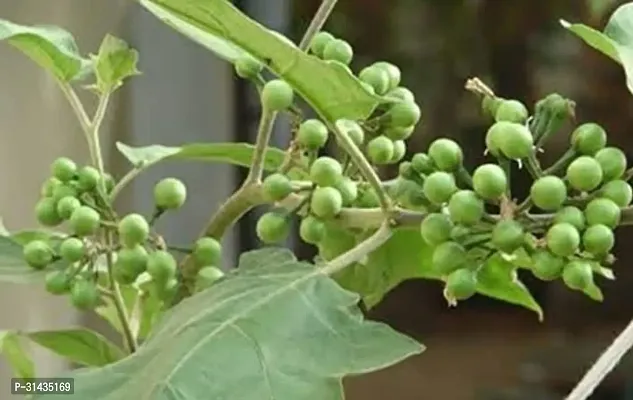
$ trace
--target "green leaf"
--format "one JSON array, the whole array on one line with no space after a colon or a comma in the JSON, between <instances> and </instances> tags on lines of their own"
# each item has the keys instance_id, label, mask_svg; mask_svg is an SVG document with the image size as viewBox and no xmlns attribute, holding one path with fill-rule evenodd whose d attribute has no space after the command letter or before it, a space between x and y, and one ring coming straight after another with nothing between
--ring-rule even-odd
<instances>
[{"instance_id":1,"label":"green leaf","mask_svg":"<svg viewBox=\"0 0 633 400\"><path fill-rule=\"evenodd\" d=\"M622 65L625 71L628 90L633 93L633 3L628 3L619 7L611 16L603 32L600 32L592 28L582 24L571 24L567 21L561 20L563 27L569 30L580 38L590 46L611 58Z\"/></svg>"},{"instance_id":2,"label":"green leaf","mask_svg":"<svg viewBox=\"0 0 633 400\"><path fill-rule=\"evenodd\" d=\"M87 366L104 366L115 362L125 357L125 355L123 351L100 334L90 330L79 328L74 329L51 331L41 331L25 333L24 335L37 344L50 350L60 356L75 363Z\"/></svg>"},{"instance_id":3,"label":"green leaf","mask_svg":"<svg viewBox=\"0 0 633 400\"><path fill-rule=\"evenodd\" d=\"M604 296L601 289L593 282L582 292L585 294L594 301L601 302L604 300Z\"/></svg>"},{"instance_id":4,"label":"green leaf","mask_svg":"<svg viewBox=\"0 0 633 400\"><path fill-rule=\"evenodd\" d=\"M141 73L137 70L138 56L138 52L130 47L125 41L111 35L107 35L102 42L97 56L95 60L95 73L97 80L96 87L100 93L110 93L120 87L125 79Z\"/></svg>"},{"instance_id":5,"label":"green leaf","mask_svg":"<svg viewBox=\"0 0 633 400\"><path fill-rule=\"evenodd\" d=\"M75 397L83 399L117 400L122 399L233 399L248 400L273 399L304 400L343 399L341 379L346 375L366 373L386 367L424 350L420 344L383 324L365 320L356 305L358 296L344 290L312 265L294 260L279 264L263 264L243 269L174 307L135 354L106 368L74 372L71 376L75 378ZM49 394L45 400L65 399ZM252 252L250 260L258 254Z\"/></svg>"},{"instance_id":6,"label":"green leaf","mask_svg":"<svg viewBox=\"0 0 633 400\"><path fill-rule=\"evenodd\" d=\"M25 351L20 335L18 333L10 331L0 331L0 352L4 357L13 370L16 378L33 378L35 374L35 367L29 353Z\"/></svg>"},{"instance_id":7,"label":"green leaf","mask_svg":"<svg viewBox=\"0 0 633 400\"><path fill-rule=\"evenodd\" d=\"M23 247L11 238L6 236L0 236L0 282L17 283L27 283L42 282L46 272L33 269L23 260Z\"/></svg>"},{"instance_id":8,"label":"green leaf","mask_svg":"<svg viewBox=\"0 0 633 400\"><path fill-rule=\"evenodd\" d=\"M349 69L340 63L323 61L302 51L290 41L278 33L270 30L245 15L227 0L195 0L184 2L180 0L141 0L141 4L159 18L183 34L231 61L245 53L260 61L275 74L289 83L313 108L321 117L332 123L339 119L365 120L375 109L382 99L367 91Z\"/></svg>"},{"instance_id":9,"label":"green leaf","mask_svg":"<svg viewBox=\"0 0 633 400\"><path fill-rule=\"evenodd\" d=\"M4 19L0 19L0 40L5 40L11 45L19 50L40 66L49 71L59 80L66 82L83 77L89 68L91 62L83 58L80 54L74 39L70 33L58 27L50 26L29 26L19 25Z\"/></svg>"}]
</instances>

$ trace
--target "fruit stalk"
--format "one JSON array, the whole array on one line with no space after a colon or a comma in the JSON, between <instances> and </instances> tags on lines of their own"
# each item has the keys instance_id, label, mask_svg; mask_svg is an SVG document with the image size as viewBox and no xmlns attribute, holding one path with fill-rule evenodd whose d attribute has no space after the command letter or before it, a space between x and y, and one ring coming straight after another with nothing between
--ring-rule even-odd
<instances>
[{"instance_id":1,"label":"fruit stalk","mask_svg":"<svg viewBox=\"0 0 633 400\"><path fill-rule=\"evenodd\" d=\"M300 42L299 47L302 51L306 51L309 47L314 36L321 30L337 3L337 0L323 0L311 21L307 29Z\"/></svg>"},{"instance_id":2,"label":"fruit stalk","mask_svg":"<svg viewBox=\"0 0 633 400\"><path fill-rule=\"evenodd\" d=\"M264 107L262 109L253 157L248 175L243 185L244 186L260 182L262 177L265 158L265 153L268 146L277 114L276 112L269 110Z\"/></svg>"}]
</instances>

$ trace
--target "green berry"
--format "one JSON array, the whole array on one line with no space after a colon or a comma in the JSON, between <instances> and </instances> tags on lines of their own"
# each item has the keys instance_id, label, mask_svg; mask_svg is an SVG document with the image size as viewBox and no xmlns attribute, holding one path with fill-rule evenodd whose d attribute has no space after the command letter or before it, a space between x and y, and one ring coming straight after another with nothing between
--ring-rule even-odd
<instances>
[{"instance_id":1,"label":"green berry","mask_svg":"<svg viewBox=\"0 0 633 400\"><path fill-rule=\"evenodd\" d=\"M615 244L615 238L612 230L607 226L600 224L596 224L587 228L582 237L583 249L588 252L594 255L606 255L612 250Z\"/></svg>"},{"instance_id":2,"label":"green berry","mask_svg":"<svg viewBox=\"0 0 633 400\"><path fill-rule=\"evenodd\" d=\"M492 200L500 198L506 191L508 187L508 182L506 174L502 168L495 164L485 164L480 166L474 171L472 179L474 191L480 196L485 199Z\"/></svg>"},{"instance_id":3,"label":"green berry","mask_svg":"<svg viewBox=\"0 0 633 400\"><path fill-rule=\"evenodd\" d=\"M105 173L103 177L104 178L100 178L100 182L103 181L103 185L105 186L106 193L110 193L114 188L116 183L113 177L109 173Z\"/></svg>"},{"instance_id":4,"label":"green berry","mask_svg":"<svg viewBox=\"0 0 633 400\"><path fill-rule=\"evenodd\" d=\"M95 189L99 183L101 179L99 172L96 168L89 166L85 166L80 169L78 173L78 180L79 188L83 191L91 191Z\"/></svg>"},{"instance_id":5,"label":"green berry","mask_svg":"<svg viewBox=\"0 0 633 400\"><path fill-rule=\"evenodd\" d=\"M557 256L566 257L573 255L578 249L580 245L580 235L577 229L572 225L568 223L556 223L547 231L546 238L547 245L550 251Z\"/></svg>"},{"instance_id":6,"label":"green berry","mask_svg":"<svg viewBox=\"0 0 633 400\"><path fill-rule=\"evenodd\" d=\"M210 287L224 277L224 274L222 270L214 266L207 266L200 269L197 274L195 283L197 291L201 291Z\"/></svg>"},{"instance_id":7,"label":"green berry","mask_svg":"<svg viewBox=\"0 0 633 400\"><path fill-rule=\"evenodd\" d=\"M481 109L484 115L488 117L494 118L495 117L499 107L505 100L500 98L486 95L483 99L481 105Z\"/></svg>"},{"instance_id":8,"label":"green berry","mask_svg":"<svg viewBox=\"0 0 633 400\"><path fill-rule=\"evenodd\" d=\"M149 254L146 268L153 280L157 282L165 282L174 277L177 271L177 263L174 257L168 252L163 250L159 250Z\"/></svg>"},{"instance_id":9,"label":"green berry","mask_svg":"<svg viewBox=\"0 0 633 400\"><path fill-rule=\"evenodd\" d=\"M396 140L394 141L393 142L393 147L394 149L392 158L391 158L389 163L391 164L395 164L399 162L403 159L406 154L407 147L405 141L401 140Z\"/></svg>"},{"instance_id":10,"label":"green berry","mask_svg":"<svg viewBox=\"0 0 633 400\"><path fill-rule=\"evenodd\" d=\"M390 78L387 71L382 68L374 66L370 66L361 70L358 76L361 81L366 83L370 85L373 89L376 94L381 95L385 94L390 87Z\"/></svg>"},{"instance_id":11,"label":"green berry","mask_svg":"<svg viewBox=\"0 0 633 400\"><path fill-rule=\"evenodd\" d=\"M294 92L292 87L287 83L285 81L276 79L267 82L264 86L261 93L261 100L263 108L267 110L276 112L288 109L292 104L294 100Z\"/></svg>"},{"instance_id":12,"label":"green berry","mask_svg":"<svg viewBox=\"0 0 633 400\"><path fill-rule=\"evenodd\" d=\"M326 231L326 227L324 223L320 220L313 216L309 215L301 220L299 227L299 235L302 240L306 243L316 245L322 240L325 235Z\"/></svg>"},{"instance_id":13,"label":"green berry","mask_svg":"<svg viewBox=\"0 0 633 400\"><path fill-rule=\"evenodd\" d=\"M59 253L62 258L66 261L72 263L76 262L82 259L86 254L86 249L83 241L77 238L72 237L64 240L61 244L59 249Z\"/></svg>"},{"instance_id":14,"label":"green berry","mask_svg":"<svg viewBox=\"0 0 633 400\"><path fill-rule=\"evenodd\" d=\"M438 245L433 252L432 259L432 266L435 271L442 276L446 276L455 271L463 267L467 260L467 253L464 247L453 241L448 241Z\"/></svg>"},{"instance_id":15,"label":"green berry","mask_svg":"<svg viewBox=\"0 0 633 400\"><path fill-rule=\"evenodd\" d=\"M23 255L24 259L28 265L36 269L42 269L49 265L53 260L53 251L49 245L45 241L39 240L33 240L25 245L23 249Z\"/></svg>"},{"instance_id":16,"label":"green berry","mask_svg":"<svg viewBox=\"0 0 633 400\"><path fill-rule=\"evenodd\" d=\"M197 240L194 246L192 255L198 265L202 266L215 265L220 265L222 258L222 247L220 242L214 238L210 237L204 237Z\"/></svg>"},{"instance_id":17,"label":"green berry","mask_svg":"<svg viewBox=\"0 0 633 400\"><path fill-rule=\"evenodd\" d=\"M252 57L247 55L245 55L238 58L235 62L235 70L237 75L242 78L248 79L252 79L262 72L263 66L259 61Z\"/></svg>"},{"instance_id":18,"label":"green berry","mask_svg":"<svg viewBox=\"0 0 633 400\"><path fill-rule=\"evenodd\" d=\"M319 31L313 38L310 44L310 51L318 57L321 58L323 57L324 50L328 43L336 39L332 34L325 31Z\"/></svg>"},{"instance_id":19,"label":"green berry","mask_svg":"<svg viewBox=\"0 0 633 400\"><path fill-rule=\"evenodd\" d=\"M53 192L52 198L55 202L59 202L62 199L66 197L78 197L78 193L77 189L69 184L61 184L56 186Z\"/></svg>"},{"instance_id":20,"label":"green berry","mask_svg":"<svg viewBox=\"0 0 633 400\"><path fill-rule=\"evenodd\" d=\"M75 210L81 206L80 200L75 197L71 196L67 196L61 199L60 199L56 206L56 210L59 217L65 220L69 219L72 214Z\"/></svg>"},{"instance_id":21,"label":"green berry","mask_svg":"<svg viewBox=\"0 0 633 400\"><path fill-rule=\"evenodd\" d=\"M582 231L586 228L586 223L584 214L579 208L572 206L568 206L561 209L555 214L553 222L556 223L567 223L573 225L578 231Z\"/></svg>"},{"instance_id":22,"label":"green berry","mask_svg":"<svg viewBox=\"0 0 633 400\"><path fill-rule=\"evenodd\" d=\"M376 165L380 165L389 163L394 155L394 146L393 141L385 136L381 135L376 137L368 142L366 151L369 161Z\"/></svg>"},{"instance_id":23,"label":"green berry","mask_svg":"<svg viewBox=\"0 0 633 400\"><path fill-rule=\"evenodd\" d=\"M129 284L135 281L139 275L146 271L148 263L149 257L147 250L142 245L137 245L133 247L121 249L117 254L116 260L114 266L116 274L120 279L116 279L120 282L125 284Z\"/></svg>"},{"instance_id":24,"label":"green berry","mask_svg":"<svg viewBox=\"0 0 633 400\"><path fill-rule=\"evenodd\" d=\"M603 172L603 180L605 182L621 178L626 170L627 166L627 158L623 151L614 147L605 147L597 152L594 157L600 165Z\"/></svg>"},{"instance_id":25,"label":"green berry","mask_svg":"<svg viewBox=\"0 0 633 400\"><path fill-rule=\"evenodd\" d=\"M140 214L133 213L125 216L118 224L118 232L121 243L126 247L132 247L143 243L149 237L150 227L148 221Z\"/></svg>"},{"instance_id":26,"label":"green berry","mask_svg":"<svg viewBox=\"0 0 633 400\"><path fill-rule=\"evenodd\" d=\"M605 198L599 198L590 201L585 208L585 218L588 226L599 224L605 225L612 229L616 228L620 222L621 218L621 210L616 203L609 199Z\"/></svg>"},{"instance_id":27,"label":"green berry","mask_svg":"<svg viewBox=\"0 0 633 400\"><path fill-rule=\"evenodd\" d=\"M382 62L377 62L372 65L375 67L380 68L384 70L387 74L388 78L388 90L392 91L397 88L401 81L401 72L399 68L393 64L385 61L380 61Z\"/></svg>"},{"instance_id":28,"label":"green berry","mask_svg":"<svg viewBox=\"0 0 633 400\"><path fill-rule=\"evenodd\" d=\"M43 198L36 203L35 210L35 215L37 220L41 225L49 227L57 226L62 222L62 218L60 216L57 211L57 205L56 201L52 198Z\"/></svg>"},{"instance_id":29,"label":"green berry","mask_svg":"<svg viewBox=\"0 0 633 400\"><path fill-rule=\"evenodd\" d=\"M158 298L164 302L168 302L177 294L180 284L176 277L172 277L163 282L155 287L156 294Z\"/></svg>"},{"instance_id":30,"label":"green berry","mask_svg":"<svg viewBox=\"0 0 633 400\"><path fill-rule=\"evenodd\" d=\"M423 192L426 198L433 203L439 205L446 203L458 189L453 175L446 172L438 171L430 174L425 180L423 186Z\"/></svg>"},{"instance_id":31,"label":"green berry","mask_svg":"<svg viewBox=\"0 0 633 400\"><path fill-rule=\"evenodd\" d=\"M343 172L343 168L339 161L330 157L324 156L316 159L311 165L309 173L311 181L319 186L325 187L334 186L341 179Z\"/></svg>"},{"instance_id":32,"label":"green berry","mask_svg":"<svg viewBox=\"0 0 633 400\"><path fill-rule=\"evenodd\" d=\"M337 184L333 187L339 191L343 200L343 206L350 206L358 197L358 187L356 183L351 178L347 177L343 177L336 183Z\"/></svg>"},{"instance_id":33,"label":"green berry","mask_svg":"<svg viewBox=\"0 0 633 400\"><path fill-rule=\"evenodd\" d=\"M289 221L285 215L274 211L263 214L258 220L256 226L256 233L259 239L264 243L269 244L278 243L286 239L288 236L290 228Z\"/></svg>"},{"instance_id":34,"label":"green berry","mask_svg":"<svg viewBox=\"0 0 633 400\"><path fill-rule=\"evenodd\" d=\"M402 102L395 103L388 112L390 124L393 127L408 127L415 126L419 121L421 117L421 111L419 107L415 102L407 101L400 101Z\"/></svg>"},{"instance_id":35,"label":"green berry","mask_svg":"<svg viewBox=\"0 0 633 400\"><path fill-rule=\"evenodd\" d=\"M315 119L308 119L300 125L296 136L299 144L305 148L311 150L317 150L323 147L326 143L328 139L328 130L325 124L319 120Z\"/></svg>"},{"instance_id":36,"label":"green berry","mask_svg":"<svg viewBox=\"0 0 633 400\"><path fill-rule=\"evenodd\" d=\"M453 227L453 223L448 215L441 213L430 213L423 220L420 227L421 235L425 242L432 246L436 246L447 241L451 238L451 234Z\"/></svg>"},{"instance_id":37,"label":"green berry","mask_svg":"<svg viewBox=\"0 0 633 400\"><path fill-rule=\"evenodd\" d=\"M60 180L54 177L50 177L50 178L46 180L42 186L41 191L41 196L46 197L52 197L55 191L56 187L57 187L63 184Z\"/></svg>"},{"instance_id":38,"label":"green berry","mask_svg":"<svg viewBox=\"0 0 633 400\"><path fill-rule=\"evenodd\" d=\"M318 187L313 193L311 198L310 207L311 211L318 217L325 219L331 218L337 215L341 210L343 206L343 200L340 192L334 188L330 187Z\"/></svg>"},{"instance_id":39,"label":"green berry","mask_svg":"<svg viewBox=\"0 0 633 400\"><path fill-rule=\"evenodd\" d=\"M159 209L167 210L180 208L186 202L187 192L186 187L182 181L175 178L165 178L157 183L154 188L154 202Z\"/></svg>"},{"instance_id":40,"label":"green berry","mask_svg":"<svg viewBox=\"0 0 633 400\"><path fill-rule=\"evenodd\" d=\"M599 186L603 179L603 172L599 163L593 158L589 156L580 156L571 163L567 168L566 177L569 182L570 186L579 191L588 192L593 190Z\"/></svg>"},{"instance_id":41,"label":"green berry","mask_svg":"<svg viewBox=\"0 0 633 400\"><path fill-rule=\"evenodd\" d=\"M71 282L68 275L65 271L52 271L46 275L45 282L45 287L46 291L52 294L57 295L68 293L71 287Z\"/></svg>"},{"instance_id":42,"label":"green berry","mask_svg":"<svg viewBox=\"0 0 633 400\"><path fill-rule=\"evenodd\" d=\"M524 104L519 101L515 100L505 100L500 103L495 113L495 121L505 121L515 123L524 123L527 119L529 114L527 109Z\"/></svg>"},{"instance_id":43,"label":"green berry","mask_svg":"<svg viewBox=\"0 0 633 400\"><path fill-rule=\"evenodd\" d=\"M98 212L87 206L81 206L73 212L69 220L70 227L75 234L79 236L87 236L93 234L98 229L100 222L100 216Z\"/></svg>"},{"instance_id":44,"label":"green berry","mask_svg":"<svg viewBox=\"0 0 633 400\"><path fill-rule=\"evenodd\" d=\"M537 278L544 281L552 281L559 278L563 271L565 264L564 259L555 255L550 252L545 250L542 250L535 253L532 257L533 263L531 269L533 275Z\"/></svg>"},{"instance_id":45,"label":"green berry","mask_svg":"<svg viewBox=\"0 0 633 400\"><path fill-rule=\"evenodd\" d=\"M593 272L591 266L588 262L581 260L574 260L565 266L562 275L564 284L573 290L584 291L593 283Z\"/></svg>"},{"instance_id":46,"label":"green berry","mask_svg":"<svg viewBox=\"0 0 633 400\"><path fill-rule=\"evenodd\" d=\"M388 92L385 96L395 100L399 100L409 102L415 102L415 95L408 89L404 87L396 87Z\"/></svg>"},{"instance_id":47,"label":"green berry","mask_svg":"<svg viewBox=\"0 0 633 400\"><path fill-rule=\"evenodd\" d=\"M452 195L448 204L448 208L451 218L455 223L467 226L473 225L480 221L485 213L484 201L478 197L475 192L468 190L459 190Z\"/></svg>"},{"instance_id":48,"label":"green berry","mask_svg":"<svg viewBox=\"0 0 633 400\"><path fill-rule=\"evenodd\" d=\"M551 211L559 209L563 204L567 198L567 188L563 180L555 176L544 176L536 180L531 187L530 192L531 199L536 206L545 211Z\"/></svg>"},{"instance_id":49,"label":"green berry","mask_svg":"<svg viewBox=\"0 0 633 400\"><path fill-rule=\"evenodd\" d=\"M51 166L51 171L53 176L63 182L67 182L73 179L77 171L77 166L75 162L70 159L65 157L62 157L55 160Z\"/></svg>"},{"instance_id":50,"label":"green berry","mask_svg":"<svg viewBox=\"0 0 633 400\"><path fill-rule=\"evenodd\" d=\"M458 269L449 274L446 278L445 289L445 294L449 299L460 300L465 300L476 294L478 281L476 272L468 269Z\"/></svg>"},{"instance_id":51,"label":"green berry","mask_svg":"<svg viewBox=\"0 0 633 400\"><path fill-rule=\"evenodd\" d=\"M348 120L343 119L337 122L344 134L347 134L348 136L356 146L360 147L364 142L365 137L364 132L362 128L356 121Z\"/></svg>"},{"instance_id":52,"label":"green berry","mask_svg":"<svg viewBox=\"0 0 633 400\"><path fill-rule=\"evenodd\" d=\"M83 279L79 279L74 282L71 288L70 299L71 303L77 308L81 310L86 310L93 309L99 303L100 297L97 285L91 281Z\"/></svg>"},{"instance_id":53,"label":"green berry","mask_svg":"<svg viewBox=\"0 0 633 400\"><path fill-rule=\"evenodd\" d=\"M280 173L275 173L265 178L262 184L262 189L264 197L271 202L275 202L283 200L293 192L293 188L292 183L288 177Z\"/></svg>"},{"instance_id":54,"label":"green berry","mask_svg":"<svg viewBox=\"0 0 633 400\"><path fill-rule=\"evenodd\" d=\"M514 220L500 220L495 226L492 233L492 242L495 247L504 253L511 254L524 244L525 232L522 225L518 222Z\"/></svg>"},{"instance_id":55,"label":"green berry","mask_svg":"<svg viewBox=\"0 0 633 400\"><path fill-rule=\"evenodd\" d=\"M356 202L356 206L363 208L374 208L380 206L380 202L379 197L376 191L371 188L366 188L368 189L359 190L359 196Z\"/></svg>"},{"instance_id":56,"label":"green berry","mask_svg":"<svg viewBox=\"0 0 633 400\"><path fill-rule=\"evenodd\" d=\"M630 184L623 180L613 180L606 183L600 190L601 197L603 197L611 200L615 203L620 207L626 207L630 204L633 199L633 190Z\"/></svg>"},{"instance_id":57,"label":"green berry","mask_svg":"<svg viewBox=\"0 0 633 400\"><path fill-rule=\"evenodd\" d=\"M502 154L503 154L510 159L523 159L528 157L533 151L533 138L531 133L527 127L518 123L506 122L503 136L500 136L499 148Z\"/></svg>"},{"instance_id":58,"label":"green berry","mask_svg":"<svg viewBox=\"0 0 633 400\"><path fill-rule=\"evenodd\" d=\"M486 134L485 139L486 148L489 153L495 157L501 156L501 144L504 138L507 134L513 130L514 124L505 121L501 121L493 124L488 130Z\"/></svg>"},{"instance_id":59,"label":"green berry","mask_svg":"<svg viewBox=\"0 0 633 400\"><path fill-rule=\"evenodd\" d=\"M386 127L384 130L384 135L393 140L406 140L411 137L415 129L415 126L410 126L408 127Z\"/></svg>"},{"instance_id":60,"label":"green berry","mask_svg":"<svg viewBox=\"0 0 633 400\"><path fill-rule=\"evenodd\" d=\"M335 39L330 41L324 46L322 58L326 60L336 61L344 65L349 65L353 58L354 54L353 49L351 45L345 41L341 39Z\"/></svg>"},{"instance_id":61,"label":"green berry","mask_svg":"<svg viewBox=\"0 0 633 400\"><path fill-rule=\"evenodd\" d=\"M436 166L434 164L432 160L427 154L423 153L416 153L411 160L411 167L416 171L421 174L425 174L426 175L430 174L436 170Z\"/></svg>"},{"instance_id":62,"label":"green berry","mask_svg":"<svg viewBox=\"0 0 633 400\"><path fill-rule=\"evenodd\" d=\"M453 140L445 138L440 138L431 143L428 149L428 155L438 169L443 171L452 172L458 169L462 165L464 156L461 147Z\"/></svg>"},{"instance_id":63,"label":"green berry","mask_svg":"<svg viewBox=\"0 0 633 400\"><path fill-rule=\"evenodd\" d=\"M599 125L595 123L586 123L577 127L572 134L571 139L572 148L582 155L592 156L605 147L607 142L607 135L605 130Z\"/></svg>"}]
</instances>

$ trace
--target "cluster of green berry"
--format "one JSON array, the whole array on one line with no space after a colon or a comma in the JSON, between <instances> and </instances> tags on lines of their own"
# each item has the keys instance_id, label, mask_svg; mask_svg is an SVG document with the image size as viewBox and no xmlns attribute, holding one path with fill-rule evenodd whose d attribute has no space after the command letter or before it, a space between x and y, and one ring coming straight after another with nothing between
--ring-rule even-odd
<instances>
[{"instance_id":1,"label":"cluster of green berry","mask_svg":"<svg viewBox=\"0 0 633 400\"><path fill-rule=\"evenodd\" d=\"M43 184L42 195L35 208L36 217L41 226L56 227L65 222L70 234L52 235L50 239L37 238L26 243L23 249L23 256L28 265L39 270L49 269L46 279L46 290L55 295L69 294L71 303L79 309L92 309L100 303L102 296L108 293L108 280L100 280L106 274L112 274L112 278L121 285L132 285L144 272L150 277L155 294L166 301L174 294L179 284L176 259L168 250L161 237L152 231L152 225L163 212L180 208L185 202L187 193L184 183L175 178L166 178L158 182L154 188L155 213L150 221L138 213L131 213L120 218L112 208L110 196L116 184L109 174L100 174L98 170L90 166L78 167L75 162L67 158L59 158L51 165L52 176ZM214 238L206 237L197 241L191 255L200 267L197 283L201 290L224 276L218 267L221 256L221 245ZM108 265L107 271L100 269L100 265Z\"/></svg>"}]
</instances>

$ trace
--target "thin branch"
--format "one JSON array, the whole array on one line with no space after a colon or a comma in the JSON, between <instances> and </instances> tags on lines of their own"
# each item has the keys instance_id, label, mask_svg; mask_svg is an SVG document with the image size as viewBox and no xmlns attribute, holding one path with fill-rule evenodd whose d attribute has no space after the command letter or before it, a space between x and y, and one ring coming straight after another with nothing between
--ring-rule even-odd
<instances>
[{"instance_id":1,"label":"thin branch","mask_svg":"<svg viewBox=\"0 0 633 400\"><path fill-rule=\"evenodd\" d=\"M76 93L70 84L66 82L59 81L60 88L67 99L79 123L86 140L87 146L88 144L90 158L93 163L96 163L97 159L96 155L94 153L94 149L92 144L90 135L91 123L90 117L87 114L84 106L78 97Z\"/></svg>"},{"instance_id":2,"label":"thin branch","mask_svg":"<svg viewBox=\"0 0 633 400\"><path fill-rule=\"evenodd\" d=\"M126 173L116 184L111 192L109 197L112 202L117 198L121 191L139 175L144 170L141 168L133 168Z\"/></svg>"},{"instance_id":3,"label":"thin branch","mask_svg":"<svg viewBox=\"0 0 633 400\"><path fill-rule=\"evenodd\" d=\"M251 163L249 173L243 185L245 187L251 184L260 182L263 174L266 151L271 137L277 113L269 111L264 107L261 114L257 136L255 146L254 154Z\"/></svg>"},{"instance_id":4,"label":"thin branch","mask_svg":"<svg viewBox=\"0 0 633 400\"><path fill-rule=\"evenodd\" d=\"M300 50L306 51L309 47L313 38L323 27L337 3L337 0L323 0L301 40L299 46Z\"/></svg>"},{"instance_id":5,"label":"thin branch","mask_svg":"<svg viewBox=\"0 0 633 400\"><path fill-rule=\"evenodd\" d=\"M102 177L105 176L105 172L102 152L101 149L99 133L100 128L105 116L106 111L109 103L110 95L108 92L100 96L98 105L95 114L89 127L90 140L94 149L96 166ZM101 179L101 185L105 186L105 179ZM105 189L102 193L106 193Z\"/></svg>"}]
</instances>

